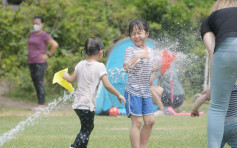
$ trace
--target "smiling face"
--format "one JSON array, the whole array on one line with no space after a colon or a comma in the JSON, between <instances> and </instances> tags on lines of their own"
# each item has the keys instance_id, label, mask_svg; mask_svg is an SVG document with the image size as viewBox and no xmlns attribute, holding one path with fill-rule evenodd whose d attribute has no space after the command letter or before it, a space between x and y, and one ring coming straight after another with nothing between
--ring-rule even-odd
<instances>
[{"instance_id":1,"label":"smiling face","mask_svg":"<svg viewBox=\"0 0 237 148\"><path fill-rule=\"evenodd\" d=\"M138 26L134 26L131 32L130 31L130 36L132 41L136 46L141 47L139 48L145 47L146 43L146 39L149 35L149 32L147 32L143 29L139 29L139 28Z\"/></svg>"}]
</instances>

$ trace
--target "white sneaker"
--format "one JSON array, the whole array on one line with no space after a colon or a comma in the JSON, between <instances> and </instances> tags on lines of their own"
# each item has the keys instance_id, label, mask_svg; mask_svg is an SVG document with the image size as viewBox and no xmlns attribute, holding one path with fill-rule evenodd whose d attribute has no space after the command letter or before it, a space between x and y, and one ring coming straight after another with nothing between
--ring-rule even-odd
<instances>
[{"instance_id":1,"label":"white sneaker","mask_svg":"<svg viewBox=\"0 0 237 148\"><path fill-rule=\"evenodd\" d=\"M153 114L156 116L164 116L165 115L164 111L160 110L157 111Z\"/></svg>"}]
</instances>

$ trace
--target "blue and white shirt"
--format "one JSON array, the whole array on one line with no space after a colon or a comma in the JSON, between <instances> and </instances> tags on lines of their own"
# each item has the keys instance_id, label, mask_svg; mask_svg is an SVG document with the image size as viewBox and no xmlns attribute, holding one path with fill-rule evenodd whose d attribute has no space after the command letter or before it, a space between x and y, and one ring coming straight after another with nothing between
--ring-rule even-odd
<instances>
[{"instance_id":1,"label":"blue and white shirt","mask_svg":"<svg viewBox=\"0 0 237 148\"><path fill-rule=\"evenodd\" d=\"M147 98L151 97L150 88L150 78L152 70L152 49L148 47L148 51L150 55L150 58L148 59L139 59L136 64L131 71L128 72L128 77L127 82L125 87L125 91L135 96L141 97L143 98ZM139 53L143 52L145 51L135 45L130 47L129 47L125 50L124 61L123 63L126 64Z\"/></svg>"}]
</instances>

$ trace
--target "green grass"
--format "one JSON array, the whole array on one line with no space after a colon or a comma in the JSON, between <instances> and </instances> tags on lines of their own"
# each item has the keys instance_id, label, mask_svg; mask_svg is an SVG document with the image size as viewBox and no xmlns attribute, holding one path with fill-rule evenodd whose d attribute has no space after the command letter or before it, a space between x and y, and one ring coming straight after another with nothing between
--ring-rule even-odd
<instances>
[{"instance_id":1,"label":"green grass","mask_svg":"<svg viewBox=\"0 0 237 148\"><path fill-rule=\"evenodd\" d=\"M72 143L80 128L80 122L73 110L63 110L61 111L53 111L47 116L43 115L36 121L34 125L29 126L23 131L14 136L14 138L5 143L1 148L24 148L28 147L41 148L67 148ZM148 148L202 148L206 147L206 134L207 112L208 105L206 104L200 109L204 111L204 114L198 118L192 118L188 116L164 116L156 117L156 121L148 144ZM125 117L120 117L96 116L95 119L95 127L90 137L88 148L131 148L129 138L129 129L131 125L131 120ZM15 127L20 121L24 121L27 117L34 113L26 110L2 110L0 112L0 136ZM191 108L192 103L187 103L181 108L188 112ZM229 146L224 147L228 148Z\"/></svg>"}]
</instances>

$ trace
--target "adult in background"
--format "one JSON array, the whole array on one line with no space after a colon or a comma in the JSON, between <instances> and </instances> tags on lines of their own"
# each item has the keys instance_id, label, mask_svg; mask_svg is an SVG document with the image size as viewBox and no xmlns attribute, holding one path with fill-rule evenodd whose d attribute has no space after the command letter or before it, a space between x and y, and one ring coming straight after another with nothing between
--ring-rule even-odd
<instances>
[{"instance_id":1,"label":"adult in background","mask_svg":"<svg viewBox=\"0 0 237 148\"><path fill-rule=\"evenodd\" d=\"M223 135L224 129L224 125L225 117L227 112L231 94L231 91L237 77L237 65L236 67L237 59L237 16L236 18L237 10L237 0L219 0L213 5L212 12L208 17L203 23L201 27L201 34L205 45L208 51L209 55L210 61L213 61L211 71L211 98L208 116L207 131L207 148L217 148L221 147L221 143Z\"/></svg>"},{"instance_id":2,"label":"adult in background","mask_svg":"<svg viewBox=\"0 0 237 148\"><path fill-rule=\"evenodd\" d=\"M33 19L33 27L34 31L30 34L28 41L28 61L31 74L31 77L35 87L37 93L38 101L38 106L31 109L34 110L38 110L44 108L45 100L45 95L44 78L44 74L47 67L47 63L46 60L52 56L56 50L58 46L58 44L49 34L42 30L44 25L43 22L43 18L39 16L35 16ZM49 52L46 52L49 44L50 48Z\"/></svg>"}]
</instances>

